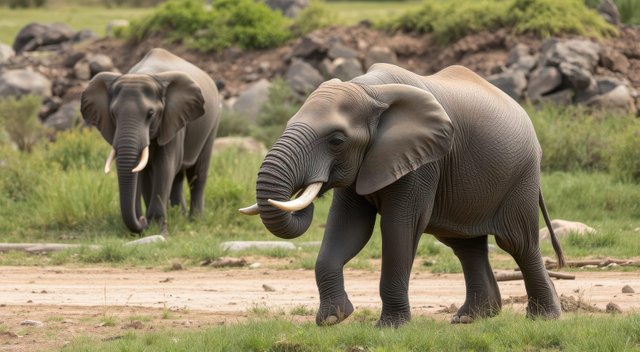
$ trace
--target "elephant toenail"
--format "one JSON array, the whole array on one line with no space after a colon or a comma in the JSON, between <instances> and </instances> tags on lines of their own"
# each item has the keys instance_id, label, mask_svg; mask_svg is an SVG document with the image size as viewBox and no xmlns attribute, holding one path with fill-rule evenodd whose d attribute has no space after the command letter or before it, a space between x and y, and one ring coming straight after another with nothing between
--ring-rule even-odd
<instances>
[{"instance_id":1,"label":"elephant toenail","mask_svg":"<svg viewBox=\"0 0 640 352\"><path fill-rule=\"evenodd\" d=\"M468 324L473 322L473 319L471 317L467 316L461 316L460 319L460 323L464 324Z\"/></svg>"},{"instance_id":2,"label":"elephant toenail","mask_svg":"<svg viewBox=\"0 0 640 352\"><path fill-rule=\"evenodd\" d=\"M459 316L456 315L452 316L452 317L450 321L452 324L456 324L460 323L460 319Z\"/></svg>"},{"instance_id":3,"label":"elephant toenail","mask_svg":"<svg viewBox=\"0 0 640 352\"><path fill-rule=\"evenodd\" d=\"M324 321L325 325L332 325L337 323L338 321L338 317L331 315L332 316L328 316Z\"/></svg>"}]
</instances>

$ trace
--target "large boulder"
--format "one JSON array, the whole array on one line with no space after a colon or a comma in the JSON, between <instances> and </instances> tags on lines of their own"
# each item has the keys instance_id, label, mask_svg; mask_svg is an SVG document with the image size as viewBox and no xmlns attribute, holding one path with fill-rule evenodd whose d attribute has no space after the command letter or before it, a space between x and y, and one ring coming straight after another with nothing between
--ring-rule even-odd
<instances>
[{"instance_id":1,"label":"large boulder","mask_svg":"<svg viewBox=\"0 0 640 352\"><path fill-rule=\"evenodd\" d=\"M551 221L552 227L556 236L560 238L565 237L572 233L579 235L594 234L597 232L592 228L583 223L559 219L555 219ZM547 227L545 227L539 230L539 240L546 240L549 236L549 231Z\"/></svg>"},{"instance_id":2,"label":"large boulder","mask_svg":"<svg viewBox=\"0 0 640 352\"><path fill-rule=\"evenodd\" d=\"M44 125L51 128L56 131L64 131L72 128L78 125L82 120L80 116L80 100L75 100L64 104L53 114L51 115L45 120Z\"/></svg>"},{"instance_id":3,"label":"large boulder","mask_svg":"<svg viewBox=\"0 0 640 352\"><path fill-rule=\"evenodd\" d=\"M486 78L489 82L497 87L514 99L519 101L522 97L524 92L527 86L527 80L526 75L523 71L519 70L508 70L498 74L492 75Z\"/></svg>"},{"instance_id":4,"label":"large boulder","mask_svg":"<svg viewBox=\"0 0 640 352\"><path fill-rule=\"evenodd\" d=\"M345 45L339 41L334 41L329 47L328 53L327 53L329 57L333 59L342 58L357 58L359 53L355 50Z\"/></svg>"},{"instance_id":5,"label":"large boulder","mask_svg":"<svg viewBox=\"0 0 640 352\"><path fill-rule=\"evenodd\" d=\"M91 57L88 61L89 68L91 76L92 77L101 72L110 71L114 71L114 65L112 61L108 56L102 54L98 54Z\"/></svg>"},{"instance_id":6,"label":"large boulder","mask_svg":"<svg viewBox=\"0 0 640 352\"><path fill-rule=\"evenodd\" d=\"M634 93L627 84L615 78L607 77L597 80L598 95L592 97L584 102L585 105L625 114L636 112Z\"/></svg>"},{"instance_id":7,"label":"large boulder","mask_svg":"<svg viewBox=\"0 0 640 352\"><path fill-rule=\"evenodd\" d=\"M76 34L70 27L63 23L53 23L47 24L35 23L31 23L21 29L16 38L13 44L13 48L17 54L18 53L37 50L42 47L52 45L57 45L71 40Z\"/></svg>"},{"instance_id":8,"label":"large boulder","mask_svg":"<svg viewBox=\"0 0 640 352\"><path fill-rule=\"evenodd\" d=\"M562 82L562 77L560 71L554 67L541 67L531 72L529 83L526 94L527 98L533 101L539 100L544 95L551 92L560 86Z\"/></svg>"},{"instance_id":9,"label":"large boulder","mask_svg":"<svg viewBox=\"0 0 640 352\"><path fill-rule=\"evenodd\" d=\"M15 56L15 52L12 47L3 43L0 43L0 65L2 65L6 62L12 57Z\"/></svg>"},{"instance_id":10,"label":"large boulder","mask_svg":"<svg viewBox=\"0 0 640 352\"><path fill-rule=\"evenodd\" d=\"M295 17L305 8L309 5L309 0L266 0L265 3L272 9L281 11L284 15L291 18Z\"/></svg>"},{"instance_id":11,"label":"large boulder","mask_svg":"<svg viewBox=\"0 0 640 352\"><path fill-rule=\"evenodd\" d=\"M0 75L0 96L20 96L33 94L43 97L48 97L52 94L51 90L52 86L51 82L43 75L28 68L26 69L19 69L6 71Z\"/></svg>"},{"instance_id":12,"label":"large boulder","mask_svg":"<svg viewBox=\"0 0 640 352\"><path fill-rule=\"evenodd\" d=\"M348 81L354 78L363 74L362 67L358 59L354 58L336 58L332 63L332 67L330 73L332 77L337 78L343 81Z\"/></svg>"},{"instance_id":13,"label":"large boulder","mask_svg":"<svg viewBox=\"0 0 640 352\"><path fill-rule=\"evenodd\" d=\"M301 97L306 95L316 89L324 80L321 74L312 66L308 63L302 60L294 58L285 75L285 80L296 94L297 94Z\"/></svg>"},{"instance_id":14,"label":"large boulder","mask_svg":"<svg viewBox=\"0 0 640 352\"><path fill-rule=\"evenodd\" d=\"M325 42L319 37L313 34L308 34L299 39L288 56L291 58L300 58L307 59L318 58L323 57L326 53L328 49Z\"/></svg>"},{"instance_id":15,"label":"large boulder","mask_svg":"<svg viewBox=\"0 0 640 352\"><path fill-rule=\"evenodd\" d=\"M365 60L365 69L367 69L376 63L382 63L397 64L397 55L393 50L388 47L382 46L373 46L368 50Z\"/></svg>"},{"instance_id":16,"label":"large boulder","mask_svg":"<svg viewBox=\"0 0 640 352\"><path fill-rule=\"evenodd\" d=\"M570 63L588 71L593 72L599 60L599 56L602 48L599 44L585 39L572 39L564 41L560 41L556 39L551 39L542 44L542 54L541 58L542 62L542 66L558 66L562 63Z\"/></svg>"},{"instance_id":17,"label":"large boulder","mask_svg":"<svg viewBox=\"0 0 640 352\"><path fill-rule=\"evenodd\" d=\"M265 79L261 79L254 83L246 90L241 93L234 102L232 109L246 117L251 121L255 122L259 112L264 104L267 100L271 83Z\"/></svg>"}]
</instances>

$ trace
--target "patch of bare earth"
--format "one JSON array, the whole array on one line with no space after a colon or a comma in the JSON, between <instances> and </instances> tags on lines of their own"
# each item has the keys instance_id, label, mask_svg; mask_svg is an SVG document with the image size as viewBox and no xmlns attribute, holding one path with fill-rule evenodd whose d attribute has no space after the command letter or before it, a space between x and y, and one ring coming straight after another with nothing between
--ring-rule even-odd
<instances>
[{"instance_id":1,"label":"patch of bare earth","mask_svg":"<svg viewBox=\"0 0 640 352\"><path fill-rule=\"evenodd\" d=\"M151 269L32 267L0 267L0 351L27 351L56 349L81 336L97 337L104 340L117 339L130 330L148 332L166 329L189 330L242 322L255 316L255 307L268 308L272 315L285 317L297 321L313 322L314 316L290 316L292 308L302 306L314 311L319 299L312 270L275 270L270 268L238 269L192 268L169 272ZM636 294L623 294L621 288L625 285L640 287L640 277L635 272L576 272L576 280L554 281L558 294L574 297L584 312L586 307L595 307L601 310L610 302L614 302L626 313L640 311L640 301ZM446 322L451 314L445 308L463 304L465 289L462 274L448 274L438 275L417 271L412 274L410 294L413 315L427 315ZM349 270L345 274L346 288L356 308L380 309L378 282L380 275L378 271ZM499 282L506 309L523 312L527 301L520 298L526 294L522 281ZM20 325L26 320L41 322L42 326Z\"/></svg>"}]
</instances>

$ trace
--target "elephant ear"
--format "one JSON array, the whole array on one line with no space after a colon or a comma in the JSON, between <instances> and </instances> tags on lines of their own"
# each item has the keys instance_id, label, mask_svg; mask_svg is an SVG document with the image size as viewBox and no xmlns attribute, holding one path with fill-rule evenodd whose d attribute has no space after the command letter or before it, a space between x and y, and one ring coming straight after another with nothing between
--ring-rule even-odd
<instances>
[{"instance_id":1,"label":"elephant ear","mask_svg":"<svg viewBox=\"0 0 640 352\"><path fill-rule=\"evenodd\" d=\"M427 163L438 160L448 153L451 148L454 131L451 120L442 106L430 92L411 86L400 84L389 84L366 87L368 94L381 103L389 105L387 109L383 110L379 118L375 135L360 168L356 183L356 193L363 195L372 193L389 185L408 173L417 169Z\"/></svg>"},{"instance_id":2,"label":"elephant ear","mask_svg":"<svg viewBox=\"0 0 640 352\"><path fill-rule=\"evenodd\" d=\"M111 85L121 74L109 72L103 72L96 75L90 82L87 88L83 91L81 99L81 113L85 121L89 124L97 127L106 141L112 146L116 127L115 122L111 115L109 106L110 104L109 89Z\"/></svg>"},{"instance_id":3,"label":"elephant ear","mask_svg":"<svg viewBox=\"0 0 640 352\"><path fill-rule=\"evenodd\" d=\"M156 74L156 78L163 84L165 91L164 106L164 112L158 133L157 141L160 146L164 145L171 141L179 131L188 123L195 120L204 114L204 98L200 86L193 79L183 72L172 71Z\"/></svg>"}]
</instances>

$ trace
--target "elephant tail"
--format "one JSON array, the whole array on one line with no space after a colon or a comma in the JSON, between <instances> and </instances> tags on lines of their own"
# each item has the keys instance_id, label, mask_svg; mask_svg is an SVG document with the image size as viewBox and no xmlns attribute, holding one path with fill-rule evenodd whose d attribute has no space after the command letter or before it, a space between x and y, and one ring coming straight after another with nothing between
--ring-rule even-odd
<instances>
[{"instance_id":1,"label":"elephant tail","mask_svg":"<svg viewBox=\"0 0 640 352\"><path fill-rule=\"evenodd\" d=\"M553 248L556 254L558 261L558 268L561 268L565 266L565 260L563 252L559 242L553 229L547 210L541 190L539 190L539 205L541 209L546 225L549 231L550 236Z\"/></svg>"}]
</instances>

